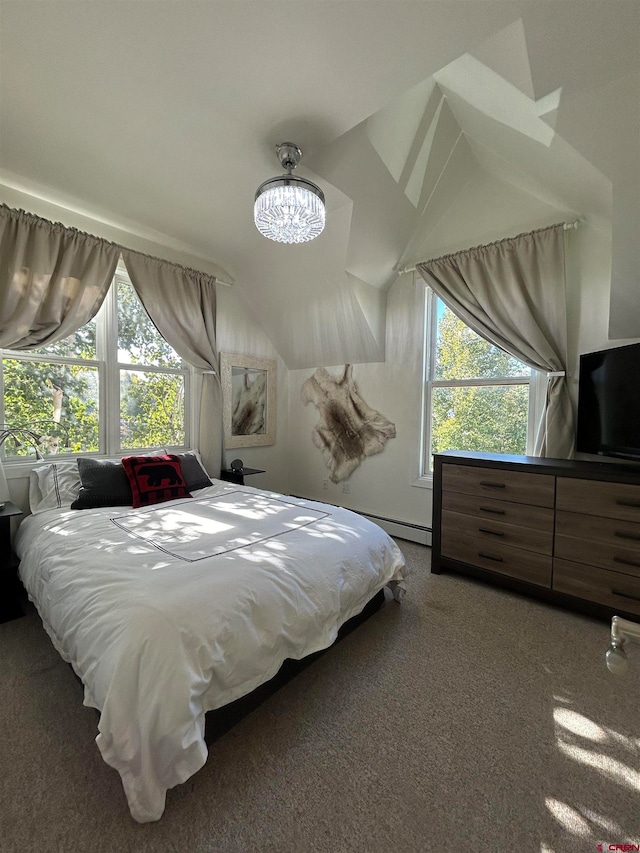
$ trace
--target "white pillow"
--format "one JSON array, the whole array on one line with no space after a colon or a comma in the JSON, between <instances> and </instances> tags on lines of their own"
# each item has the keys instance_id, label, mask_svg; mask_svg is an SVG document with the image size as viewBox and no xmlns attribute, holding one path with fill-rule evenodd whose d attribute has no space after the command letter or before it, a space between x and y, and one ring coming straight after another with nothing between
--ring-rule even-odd
<instances>
[{"instance_id":1,"label":"white pillow","mask_svg":"<svg viewBox=\"0 0 640 853\"><path fill-rule=\"evenodd\" d=\"M76 459L70 459L47 463L34 467L30 473L29 497L30 509L33 514L51 509L62 508L69 508L72 502L77 498L81 483Z\"/></svg>"}]
</instances>

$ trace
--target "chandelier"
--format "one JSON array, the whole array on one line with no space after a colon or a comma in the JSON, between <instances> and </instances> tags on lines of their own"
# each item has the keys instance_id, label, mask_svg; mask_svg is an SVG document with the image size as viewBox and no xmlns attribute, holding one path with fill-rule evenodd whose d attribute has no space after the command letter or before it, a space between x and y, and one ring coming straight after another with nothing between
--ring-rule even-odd
<instances>
[{"instance_id":1,"label":"chandelier","mask_svg":"<svg viewBox=\"0 0 640 853\"><path fill-rule=\"evenodd\" d=\"M292 172L300 162L302 152L294 143L284 142L276 146L276 152L282 166L286 170L287 174L268 179L259 186L255 194L254 213L254 222L261 234L274 241L288 244L307 242L322 234L325 224L325 214L324 195L321 189L313 183L303 178L293 177Z\"/></svg>"}]
</instances>

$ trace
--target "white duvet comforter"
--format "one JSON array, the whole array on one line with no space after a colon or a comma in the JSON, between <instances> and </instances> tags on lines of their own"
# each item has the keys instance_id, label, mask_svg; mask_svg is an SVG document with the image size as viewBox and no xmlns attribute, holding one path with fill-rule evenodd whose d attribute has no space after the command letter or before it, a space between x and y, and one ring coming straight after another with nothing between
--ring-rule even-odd
<instances>
[{"instance_id":1,"label":"white duvet comforter","mask_svg":"<svg viewBox=\"0 0 640 853\"><path fill-rule=\"evenodd\" d=\"M85 685L85 704L101 711L97 743L105 761L119 771L132 815L140 823L159 819L163 813L167 789L185 781L205 764L204 714L247 693L273 676L286 658L298 659L332 644L342 623L359 612L374 594L390 582L397 598L403 586L404 558L392 539L374 523L341 508L216 481L211 487L195 492L195 496L140 509L113 507L94 510L51 510L26 518L18 530L16 548L21 559L19 574L58 652L74 669Z\"/></svg>"}]
</instances>

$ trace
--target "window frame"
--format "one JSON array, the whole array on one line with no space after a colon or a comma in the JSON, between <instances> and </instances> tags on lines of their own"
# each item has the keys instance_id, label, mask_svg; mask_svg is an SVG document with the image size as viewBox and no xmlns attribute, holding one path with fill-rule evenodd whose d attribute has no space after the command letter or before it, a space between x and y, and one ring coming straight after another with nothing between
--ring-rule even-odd
<instances>
[{"instance_id":1,"label":"window frame","mask_svg":"<svg viewBox=\"0 0 640 853\"><path fill-rule=\"evenodd\" d=\"M118 361L118 312L117 300L118 284L123 282L132 287L129 275L121 260L117 268L102 305L93 319L96 326L96 357L92 359L50 355L24 350L0 349L0 361L6 358L19 361L53 364L69 364L98 369L98 439L99 449L95 451L82 451L70 453L43 454L47 460L54 458L66 459L79 456L98 458L109 458L153 451L166 447L170 450L183 451L195 446L194 437L196 419L195 392L198 377L196 369L181 358L181 367L174 368L144 364L132 364ZM122 370L127 370L183 376L184 388L184 445L154 445L123 449L120 445L120 374ZM42 461L31 457L4 457L4 447L0 449L5 468L30 468ZM4 375L0 362L0 423L6 423Z\"/></svg>"},{"instance_id":2,"label":"window frame","mask_svg":"<svg viewBox=\"0 0 640 853\"><path fill-rule=\"evenodd\" d=\"M510 385L528 385L529 391L526 448L525 455L532 455L536 431L542 409L546 384L546 375L532 369L530 376L452 379L434 379L437 357L437 335L438 313L437 308L439 297L429 286L425 285L423 351L422 404L420 455L420 474L416 485L431 487L433 479L432 452L432 403L433 389L440 387L486 387Z\"/></svg>"}]
</instances>

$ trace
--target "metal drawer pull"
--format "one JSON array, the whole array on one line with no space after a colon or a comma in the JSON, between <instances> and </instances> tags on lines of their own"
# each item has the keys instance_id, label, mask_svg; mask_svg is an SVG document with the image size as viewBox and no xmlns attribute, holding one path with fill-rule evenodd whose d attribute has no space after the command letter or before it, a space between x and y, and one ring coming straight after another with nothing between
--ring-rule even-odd
<instances>
[{"instance_id":1,"label":"metal drawer pull","mask_svg":"<svg viewBox=\"0 0 640 853\"><path fill-rule=\"evenodd\" d=\"M482 552L478 552L478 556L479 556L486 559L492 560L498 562L503 562L505 558L501 557L492 555Z\"/></svg>"},{"instance_id":2,"label":"metal drawer pull","mask_svg":"<svg viewBox=\"0 0 640 853\"><path fill-rule=\"evenodd\" d=\"M636 541L640 541L640 534L635 534L622 531L615 531L613 536L623 539L631 540Z\"/></svg>"},{"instance_id":3,"label":"metal drawer pull","mask_svg":"<svg viewBox=\"0 0 640 853\"><path fill-rule=\"evenodd\" d=\"M501 489L506 488L506 484L502 483L496 483L488 481L480 481L480 485L491 488Z\"/></svg>"},{"instance_id":4,"label":"metal drawer pull","mask_svg":"<svg viewBox=\"0 0 640 853\"><path fill-rule=\"evenodd\" d=\"M624 592L614 588L612 590L613 594L621 597L630 599L640 601L640 595L636 595Z\"/></svg>"},{"instance_id":5,"label":"metal drawer pull","mask_svg":"<svg viewBox=\"0 0 640 853\"><path fill-rule=\"evenodd\" d=\"M493 514L500 515L505 515L506 513L507 512L503 509L496 509L488 507L482 506L478 507L482 511Z\"/></svg>"},{"instance_id":6,"label":"metal drawer pull","mask_svg":"<svg viewBox=\"0 0 640 853\"><path fill-rule=\"evenodd\" d=\"M615 556L614 555L613 562L621 564L640 568L640 561L636 561Z\"/></svg>"},{"instance_id":7,"label":"metal drawer pull","mask_svg":"<svg viewBox=\"0 0 640 853\"><path fill-rule=\"evenodd\" d=\"M632 500L616 499L616 504L621 506L637 508L640 508L640 501Z\"/></svg>"},{"instance_id":8,"label":"metal drawer pull","mask_svg":"<svg viewBox=\"0 0 640 853\"><path fill-rule=\"evenodd\" d=\"M504 537L505 533L500 531L496 531L480 527L478 532L480 532L500 537Z\"/></svg>"}]
</instances>

